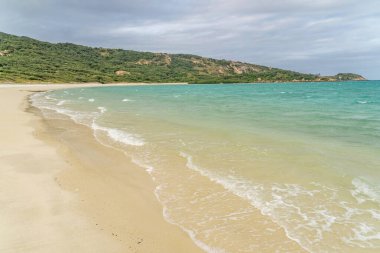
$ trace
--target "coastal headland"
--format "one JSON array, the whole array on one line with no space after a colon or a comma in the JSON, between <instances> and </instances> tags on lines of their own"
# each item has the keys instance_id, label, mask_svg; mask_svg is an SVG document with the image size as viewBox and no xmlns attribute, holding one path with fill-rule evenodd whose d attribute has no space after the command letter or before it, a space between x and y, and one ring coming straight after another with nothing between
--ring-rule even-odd
<instances>
[{"instance_id":1,"label":"coastal headland","mask_svg":"<svg viewBox=\"0 0 380 253\"><path fill-rule=\"evenodd\" d=\"M324 76L319 74L303 73L250 63L220 59L214 59L195 55L143 52L121 49L97 48L67 43L49 43L22 36L16 36L0 32L0 83L87 83L91 82L104 83L195 83L203 84L218 83L250 83L293 82L360 81L366 79L360 75L352 73L341 73L331 76Z\"/></svg>"}]
</instances>

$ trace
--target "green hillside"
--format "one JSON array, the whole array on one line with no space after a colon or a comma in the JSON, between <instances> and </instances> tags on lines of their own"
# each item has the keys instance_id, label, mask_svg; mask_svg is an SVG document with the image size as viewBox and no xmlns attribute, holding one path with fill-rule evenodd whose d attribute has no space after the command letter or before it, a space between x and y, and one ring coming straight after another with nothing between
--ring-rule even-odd
<instances>
[{"instance_id":1,"label":"green hillside","mask_svg":"<svg viewBox=\"0 0 380 253\"><path fill-rule=\"evenodd\" d=\"M155 82L159 83L167 82L209 83L254 82L315 81L356 80L365 80L360 75L352 74L341 74L331 77L324 77L311 74L307 74L234 61L218 60L193 55L141 52L118 49L95 48L66 43L59 43L55 44L40 41L26 37L21 37L0 33L0 82L26 83L37 82L61 83L96 82L104 83L123 82Z\"/></svg>"}]
</instances>

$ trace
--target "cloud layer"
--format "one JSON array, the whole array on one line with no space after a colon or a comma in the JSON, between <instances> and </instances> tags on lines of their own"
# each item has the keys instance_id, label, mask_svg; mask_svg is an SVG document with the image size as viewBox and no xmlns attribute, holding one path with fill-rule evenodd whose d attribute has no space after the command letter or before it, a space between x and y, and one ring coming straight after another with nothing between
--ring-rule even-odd
<instances>
[{"instance_id":1,"label":"cloud layer","mask_svg":"<svg viewBox=\"0 0 380 253\"><path fill-rule=\"evenodd\" d=\"M89 45L151 51L198 54L203 56L239 60L311 73L332 74L339 72L356 72L372 79L380 79L380 1L376 0L254 0L165 0L106 0L28 0L22 1L0 0L0 31L32 37L53 42L64 41Z\"/></svg>"}]
</instances>

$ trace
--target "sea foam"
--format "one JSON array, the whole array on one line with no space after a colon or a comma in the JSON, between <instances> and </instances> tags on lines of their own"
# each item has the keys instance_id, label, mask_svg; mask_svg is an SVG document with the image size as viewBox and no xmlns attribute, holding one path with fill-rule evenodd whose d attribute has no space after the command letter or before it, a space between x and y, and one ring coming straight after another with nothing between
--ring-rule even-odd
<instances>
[{"instance_id":1,"label":"sea foam","mask_svg":"<svg viewBox=\"0 0 380 253\"><path fill-rule=\"evenodd\" d=\"M66 100L62 100L60 101L56 104L57 106L61 106L65 104L66 102Z\"/></svg>"},{"instance_id":2,"label":"sea foam","mask_svg":"<svg viewBox=\"0 0 380 253\"><path fill-rule=\"evenodd\" d=\"M33 105L41 109L45 109L54 111L60 114L66 115L76 123L85 125L91 127L95 131L103 131L112 141L125 144L125 145L140 146L144 145L143 139L133 134L128 133L122 130L111 128L101 126L95 123L96 119L107 111L107 107L97 107L98 112L83 112L71 110L64 108L60 108L58 104L46 103L41 99L41 95L36 95L38 96L32 97ZM43 96L49 100L56 100L56 99L48 95ZM94 101L94 99L89 99L90 102Z\"/></svg>"},{"instance_id":3,"label":"sea foam","mask_svg":"<svg viewBox=\"0 0 380 253\"><path fill-rule=\"evenodd\" d=\"M358 202L360 204L367 201L371 201L375 202L380 203L380 190L370 186L370 185L363 180L358 178L356 178L352 180L352 184L354 187L354 189L350 191L352 195Z\"/></svg>"},{"instance_id":4,"label":"sea foam","mask_svg":"<svg viewBox=\"0 0 380 253\"><path fill-rule=\"evenodd\" d=\"M107 108L105 107L98 107L98 109L102 115L103 114L107 111Z\"/></svg>"},{"instance_id":5,"label":"sea foam","mask_svg":"<svg viewBox=\"0 0 380 253\"><path fill-rule=\"evenodd\" d=\"M340 238L341 244L352 245L363 247L377 248L379 244L375 242L380 238L380 233L374 228L379 226L380 212L374 209L358 208L354 203L350 203L343 201L339 201L338 192L343 190L331 188L315 183L311 183L312 189L306 189L305 187L295 184L287 184L273 183L266 185L252 182L240 177L231 175L221 175L195 164L191 155L181 152L180 155L186 159L186 166L190 169L208 178L212 181L221 185L227 190L240 197L247 200L264 215L271 218L271 220L283 228L288 238L296 242L308 252L314 252L325 251L330 245L321 245L321 243L332 231L333 226L337 224L348 224L352 229L343 231ZM366 184L358 180L353 180L353 184L356 187L352 194L361 202L369 200L373 201L377 199L377 193ZM314 201L305 206L299 199L313 199ZM368 220L367 216L372 216L375 220ZM336 213L337 208L342 211Z\"/></svg>"},{"instance_id":6,"label":"sea foam","mask_svg":"<svg viewBox=\"0 0 380 253\"><path fill-rule=\"evenodd\" d=\"M114 141L116 142L134 146L142 146L145 144L142 138L138 137L137 135L128 133L124 131L118 129L105 127L99 125L94 122L93 122L91 126L94 130L95 131L102 131L106 133L108 137L109 137Z\"/></svg>"}]
</instances>

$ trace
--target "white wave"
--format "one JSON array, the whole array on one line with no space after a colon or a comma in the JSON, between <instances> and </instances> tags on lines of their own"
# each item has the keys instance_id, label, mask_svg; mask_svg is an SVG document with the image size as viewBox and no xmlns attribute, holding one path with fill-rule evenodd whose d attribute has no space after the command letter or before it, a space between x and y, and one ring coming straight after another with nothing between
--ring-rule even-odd
<instances>
[{"instance_id":1,"label":"white wave","mask_svg":"<svg viewBox=\"0 0 380 253\"><path fill-rule=\"evenodd\" d=\"M47 95L46 94L45 99L53 101L57 101L59 100L49 95Z\"/></svg>"},{"instance_id":2,"label":"white wave","mask_svg":"<svg viewBox=\"0 0 380 253\"><path fill-rule=\"evenodd\" d=\"M51 110L56 111L56 112L67 116L76 123L84 125L89 126L90 122L97 116L97 113L85 112L72 111L72 110L58 108L48 107L47 107L45 108Z\"/></svg>"},{"instance_id":3,"label":"white wave","mask_svg":"<svg viewBox=\"0 0 380 253\"><path fill-rule=\"evenodd\" d=\"M94 102L96 100L93 98L88 99L89 102Z\"/></svg>"},{"instance_id":4,"label":"white wave","mask_svg":"<svg viewBox=\"0 0 380 253\"><path fill-rule=\"evenodd\" d=\"M123 102L129 102L133 101L133 100L126 98L121 101Z\"/></svg>"},{"instance_id":5,"label":"white wave","mask_svg":"<svg viewBox=\"0 0 380 253\"><path fill-rule=\"evenodd\" d=\"M37 103L38 97L35 96L34 103L38 108L43 109L51 110L56 112L67 116L75 122L81 124L91 127L95 131L102 131L106 133L108 137L110 137L113 141L121 143L128 145L137 146L144 146L144 141L139 137L137 135L131 134L121 130L110 128L100 126L95 123L95 121L99 116L107 111L107 108L103 107L98 107L99 112L84 112L74 111L64 108L57 107L56 104L46 103L40 100ZM89 99L90 102L96 100L92 99Z\"/></svg>"},{"instance_id":6,"label":"white wave","mask_svg":"<svg viewBox=\"0 0 380 253\"><path fill-rule=\"evenodd\" d=\"M231 175L226 178L224 178L210 171L204 169L194 164L192 156L183 152L180 152L180 156L184 157L187 161L186 166L190 169L195 171L204 176L208 178L212 181L219 184L225 188L225 189L242 198L250 201L252 205L259 209L263 215L271 216L271 208L264 206L261 202L266 202L261 199L259 192L261 192L265 189L260 185L255 185ZM297 242L303 248L308 251L306 248L304 248L299 240L290 236L285 226L285 231L288 238Z\"/></svg>"},{"instance_id":7,"label":"white wave","mask_svg":"<svg viewBox=\"0 0 380 253\"><path fill-rule=\"evenodd\" d=\"M352 180L352 185L356 188L352 190L351 191L352 196L356 199L359 204L363 203L367 201L371 201L375 202L380 203L380 190L370 186L370 185L363 180L358 178L356 178Z\"/></svg>"},{"instance_id":8,"label":"white wave","mask_svg":"<svg viewBox=\"0 0 380 253\"><path fill-rule=\"evenodd\" d=\"M312 245L318 242L322 237L322 229L329 230L336 218L326 210L316 210L316 216L312 218L298 206L291 202L290 199L299 196L311 198L315 192L307 190L295 184L273 184L270 189L261 184L257 184L235 176L231 175L224 177L195 165L192 156L180 151L180 155L187 160L186 166L190 169L193 170L215 182L221 185L227 190L240 197L247 200L264 215L269 217L277 224L283 228L288 238L296 242L306 251L311 252ZM314 230L314 237L305 239L297 229ZM294 227L290 226L288 218L294 217L294 214L298 216L300 222ZM263 198L269 191L271 194L271 199ZM304 222L309 221L309 223Z\"/></svg>"},{"instance_id":9,"label":"white wave","mask_svg":"<svg viewBox=\"0 0 380 253\"><path fill-rule=\"evenodd\" d=\"M134 158L132 158L132 162L136 164L138 166L145 169L145 170L148 174L152 174L154 171L154 167L146 164L142 162L141 161Z\"/></svg>"},{"instance_id":10,"label":"white wave","mask_svg":"<svg viewBox=\"0 0 380 253\"><path fill-rule=\"evenodd\" d=\"M107 108L105 107L98 107L97 109L99 110L101 114L104 114L107 110Z\"/></svg>"},{"instance_id":11,"label":"white wave","mask_svg":"<svg viewBox=\"0 0 380 253\"><path fill-rule=\"evenodd\" d=\"M370 209L369 211L372 216L372 218L380 221L380 210Z\"/></svg>"},{"instance_id":12,"label":"white wave","mask_svg":"<svg viewBox=\"0 0 380 253\"><path fill-rule=\"evenodd\" d=\"M111 128L100 126L94 122L93 122L91 127L96 131L102 131L106 133L108 137L110 137L113 141L121 143L128 145L137 146L142 146L145 144L143 140L137 136L118 129Z\"/></svg>"},{"instance_id":13,"label":"white wave","mask_svg":"<svg viewBox=\"0 0 380 253\"><path fill-rule=\"evenodd\" d=\"M189 169L193 170L204 176L208 178L212 181L221 185L227 190L243 198L249 200L253 200L254 206L258 207L257 201L262 197L257 193L264 190L263 186L259 185L249 185L249 183L230 174L226 179L214 173L204 169L194 164L192 156L183 152L180 152L180 156L184 157L187 160L186 165ZM270 210L267 208L259 208L263 215L269 215Z\"/></svg>"},{"instance_id":14,"label":"white wave","mask_svg":"<svg viewBox=\"0 0 380 253\"><path fill-rule=\"evenodd\" d=\"M83 112L75 111L60 107L55 102L53 103L52 99L48 99L46 100L45 101L46 97L44 93L40 94L36 94L31 97L32 105L40 109L44 115L46 115L46 111L53 111L59 114L60 114L64 115L68 117L76 123L84 125L89 126L93 120L93 119L97 117L99 113L97 112Z\"/></svg>"},{"instance_id":15,"label":"white wave","mask_svg":"<svg viewBox=\"0 0 380 253\"><path fill-rule=\"evenodd\" d=\"M196 234L195 232L179 224L172 220L169 214L169 210L163 205L163 216L165 220L169 223L177 226L181 229L186 233L188 234L188 235L197 246L203 250L208 253L228 253L223 249L213 247L211 247L202 241L198 239L197 240ZM160 191L162 186L157 186L154 192L154 193L156 197L160 203L164 203L163 202L160 198L159 190Z\"/></svg>"},{"instance_id":16,"label":"white wave","mask_svg":"<svg viewBox=\"0 0 380 253\"><path fill-rule=\"evenodd\" d=\"M186 166L191 169L208 178L212 181L221 185L227 190L236 195L247 200L263 214L271 218L271 220L283 228L288 238L296 242L308 252L318 252L330 250L330 246L322 243L329 236L334 234L333 230L336 224L340 225L345 224L351 228L338 232L337 239L340 238L340 243L355 246L373 248L379 248L380 233L378 229L380 225L380 211L359 206L354 202L341 201L338 193L338 189L325 186L315 183L311 184L314 190L308 189L296 184L286 184L272 183L267 185L255 183L233 175L222 175L203 168L195 164L191 155L181 152L180 155L186 159ZM379 195L376 189L372 188L361 180L356 179L352 182L356 188L352 191L352 195L358 199L362 203L369 200L377 202ZM304 199L313 199L313 203L308 205L301 204ZM349 194L348 190L344 190L345 192Z\"/></svg>"},{"instance_id":17,"label":"white wave","mask_svg":"<svg viewBox=\"0 0 380 253\"><path fill-rule=\"evenodd\" d=\"M344 241L349 245L358 246L362 248L376 248L371 242L371 241L376 240L380 240L380 233L376 228L365 223L360 223L355 226L355 227L351 229L353 233L353 235L346 237L343 238L343 242Z\"/></svg>"},{"instance_id":18,"label":"white wave","mask_svg":"<svg viewBox=\"0 0 380 253\"><path fill-rule=\"evenodd\" d=\"M60 106L66 103L66 101L64 100L59 101L56 105L59 106Z\"/></svg>"},{"instance_id":19,"label":"white wave","mask_svg":"<svg viewBox=\"0 0 380 253\"><path fill-rule=\"evenodd\" d=\"M30 101L33 106L35 106L37 103L38 99L41 99L41 97L46 95L46 92L43 92L39 93L35 93L30 96Z\"/></svg>"},{"instance_id":20,"label":"white wave","mask_svg":"<svg viewBox=\"0 0 380 253\"><path fill-rule=\"evenodd\" d=\"M362 104L367 104L369 102L364 100L362 101L357 101L357 103Z\"/></svg>"}]
</instances>

